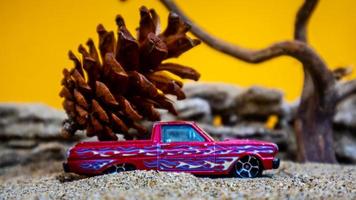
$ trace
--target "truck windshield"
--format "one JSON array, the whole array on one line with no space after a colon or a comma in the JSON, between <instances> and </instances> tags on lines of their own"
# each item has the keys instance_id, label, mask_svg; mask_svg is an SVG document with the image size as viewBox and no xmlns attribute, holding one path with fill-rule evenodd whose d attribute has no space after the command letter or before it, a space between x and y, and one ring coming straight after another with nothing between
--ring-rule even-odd
<instances>
[{"instance_id":1,"label":"truck windshield","mask_svg":"<svg viewBox=\"0 0 356 200\"><path fill-rule=\"evenodd\" d=\"M162 126L162 142L166 143L173 142L195 142L193 141L200 142L204 142L205 140L194 128L189 125L166 125Z\"/></svg>"}]
</instances>

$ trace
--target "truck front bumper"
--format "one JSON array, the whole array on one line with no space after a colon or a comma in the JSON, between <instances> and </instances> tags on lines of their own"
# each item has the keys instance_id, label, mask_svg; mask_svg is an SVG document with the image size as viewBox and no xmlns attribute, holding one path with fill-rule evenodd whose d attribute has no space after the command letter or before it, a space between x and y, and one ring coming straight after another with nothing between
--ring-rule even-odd
<instances>
[{"instance_id":1,"label":"truck front bumper","mask_svg":"<svg viewBox=\"0 0 356 200\"><path fill-rule=\"evenodd\" d=\"M280 159L278 158L274 158L272 162L272 167L273 169L277 169L280 165Z\"/></svg>"}]
</instances>

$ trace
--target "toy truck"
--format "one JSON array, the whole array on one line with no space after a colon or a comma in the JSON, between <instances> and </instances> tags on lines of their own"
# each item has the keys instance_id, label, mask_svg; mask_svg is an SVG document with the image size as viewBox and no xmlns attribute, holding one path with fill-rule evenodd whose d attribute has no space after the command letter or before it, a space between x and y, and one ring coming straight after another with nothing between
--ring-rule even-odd
<instances>
[{"instance_id":1,"label":"toy truck","mask_svg":"<svg viewBox=\"0 0 356 200\"><path fill-rule=\"evenodd\" d=\"M195 122L177 121L172 122L156 122L153 126L150 140L113 141L107 142L82 142L69 149L67 155L67 162L62 164L66 172L73 172L79 174L94 175L110 173L118 173L123 171L136 170L153 170L175 172L185 172L203 175L218 175L231 174L237 177L248 178L253 178L261 175L263 170L274 169L278 168L280 161L276 156L278 149L277 145L269 142L252 140L234 140L216 141L203 130Z\"/></svg>"}]
</instances>

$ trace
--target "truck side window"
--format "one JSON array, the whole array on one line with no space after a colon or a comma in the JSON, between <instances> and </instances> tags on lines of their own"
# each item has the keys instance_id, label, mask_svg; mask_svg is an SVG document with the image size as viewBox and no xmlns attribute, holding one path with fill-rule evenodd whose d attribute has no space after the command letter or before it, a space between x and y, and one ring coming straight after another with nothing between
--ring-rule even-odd
<instances>
[{"instance_id":1,"label":"truck side window","mask_svg":"<svg viewBox=\"0 0 356 200\"><path fill-rule=\"evenodd\" d=\"M173 142L184 142L197 141L202 142L206 140L194 129L194 128L189 125L163 125L162 128L162 142L166 143Z\"/></svg>"}]
</instances>

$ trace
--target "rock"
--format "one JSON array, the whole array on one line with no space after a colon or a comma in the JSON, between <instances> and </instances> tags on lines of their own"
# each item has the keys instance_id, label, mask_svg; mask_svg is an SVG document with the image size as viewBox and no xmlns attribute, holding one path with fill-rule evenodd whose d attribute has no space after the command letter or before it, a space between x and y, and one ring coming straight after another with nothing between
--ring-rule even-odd
<instances>
[{"instance_id":1,"label":"rock","mask_svg":"<svg viewBox=\"0 0 356 200\"><path fill-rule=\"evenodd\" d=\"M74 137L66 139L61 135L62 121L66 118L66 114L62 111L40 104L0 104L0 167L15 165L19 164L23 165L39 161L56 160L60 160L64 159L66 150L81 138L79 137Z\"/></svg>"},{"instance_id":2,"label":"rock","mask_svg":"<svg viewBox=\"0 0 356 200\"><path fill-rule=\"evenodd\" d=\"M212 136L216 138L218 138L222 140L227 139L232 139L230 138L237 139L235 138L242 139L263 139L265 140L274 142L278 144L284 144L286 141L286 136L284 132L282 131L270 129L266 128L263 124L259 123L241 123L234 126L215 126L207 124L199 124L200 127Z\"/></svg>"},{"instance_id":3,"label":"rock","mask_svg":"<svg viewBox=\"0 0 356 200\"><path fill-rule=\"evenodd\" d=\"M26 159L26 162L35 162L43 160L62 160L65 158L67 149L68 149L68 146L61 143L55 142L48 142L50 143L45 143L40 145L32 150Z\"/></svg>"},{"instance_id":4,"label":"rock","mask_svg":"<svg viewBox=\"0 0 356 200\"><path fill-rule=\"evenodd\" d=\"M179 101L176 102L175 107L178 113L178 117L183 118L181 119L190 118L199 118L200 116L204 116L211 115L211 111L209 103L205 100L198 98L189 98L191 99L186 99Z\"/></svg>"},{"instance_id":5,"label":"rock","mask_svg":"<svg viewBox=\"0 0 356 200\"><path fill-rule=\"evenodd\" d=\"M0 104L0 138L4 139L25 138L29 139L34 138L41 138L45 139L54 138L63 138L60 134L62 123L66 116L64 112L52 108L41 104Z\"/></svg>"},{"instance_id":6,"label":"rock","mask_svg":"<svg viewBox=\"0 0 356 200\"><path fill-rule=\"evenodd\" d=\"M62 173L58 175L57 174L56 179L62 183L66 182L70 182L80 180L86 178L87 178L87 176L75 174L73 173Z\"/></svg>"},{"instance_id":7,"label":"rock","mask_svg":"<svg viewBox=\"0 0 356 200\"><path fill-rule=\"evenodd\" d=\"M36 147L38 144L38 142L34 140L30 139L26 140L11 140L7 142L7 147L12 148L28 149Z\"/></svg>"},{"instance_id":8,"label":"rock","mask_svg":"<svg viewBox=\"0 0 356 200\"><path fill-rule=\"evenodd\" d=\"M18 138L22 139L26 138L30 139L34 138L51 139L51 138L64 139L60 133L61 129L61 123L59 122L47 123L49 122L26 122L22 121L17 123L9 124L2 128L2 130L0 127L0 138L13 139L18 139Z\"/></svg>"},{"instance_id":9,"label":"rock","mask_svg":"<svg viewBox=\"0 0 356 200\"><path fill-rule=\"evenodd\" d=\"M55 142L50 142L46 143L39 144L36 148L30 149L21 149L5 148L0 151L0 168L3 167L21 164L22 165L43 161L64 160L67 149L72 145L70 144L66 144Z\"/></svg>"},{"instance_id":10,"label":"rock","mask_svg":"<svg viewBox=\"0 0 356 200\"><path fill-rule=\"evenodd\" d=\"M0 152L0 168L8 166L10 166L22 163L24 161L24 157L23 154L18 151L10 149L2 149Z\"/></svg>"},{"instance_id":11,"label":"rock","mask_svg":"<svg viewBox=\"0 0 356 200\"><path fill-rule=\"evenodd\" d=\"M295 120L297 113L299 105L299 100L297 100L290 103L284 102L282 104L282 114L281 118L286 121L289 122L293 122Z\"/></svg>"},{"instance_id":12,"label":"rock","mask_svg":"<svg viewBox=\"0 0 356 200\"><path fill-rule=\"evenodd\" d=\"M234 126L215 126L208 124L200 124L198 125L206 131L206 132L215 137L222 138L232 138L230 137L237 138L250 138L258 136L262 136L270 133L273 130L269 130L262 125L264 124L260 124L250 125L252 124L246 125L242 124L238 124Z\"/></svg>"},{"instance_id":13,"label":"rock","mask_svg":"<svg viewBox=\"0 0 356 200\"><path fill-rule=\"evenodd\" d=\"M176 118L180 120L196 121L197 122L211 123L212 122L212 118L211 109L209 103L205 100L198 98L189 98L191 99L186 99L179 101L175 102L175 107L177 111L178 115Z\"/></svg>"},{"instance_id":14,"label":"rock","mask_svg":"<svg viewBox=\"0 0 356 200\"><path fill-rule=\"evenodd\" d=\"M356 135L352 134L350 131L346 130L336 130L338 131L334 131L335 150L338 161L344 163L351 163L355 164L356 162Z\"/></svg>"},{"instance_id":15,"label":"rock","mask_svg":"<svg viewBox=\"0 0 356 200\"><path fill-rule=\"evenodd\" d=\"M241 89L236 86L227 84L219 83L192 83L190 84L185 84L183 89L188 99L189 98L200 98L205 100L209 103L213 113L216 114L220 114L225 112L233 108L234 104L234 99L237 95L241 93Z\"/></svg>"},{"instance_id":16,"label":"rock","mask_svg":"<svg viewBox=\"0 0 356 200\"><path fill-rule=\"evenodd\" d=\"M337 158L339 162L346 163L351 163L355 164L356 162L356 104L356 95L353 95L338 104L334 118L334 131L335 149Z\"/></svg>"},{"instance_id":17,"label":"rock","mask_svg":"<svg viewBox=\"0 0 356 200\"><path fill-rule=\"evenodd\" d=\"M334 117L334 123L336 126L340 126L345 128L349 128L355 130L356 130L356 95L354 95L350 97L339 103L339 104L337 107L336 113Z\"/></svg>"},{"instance_id":18,"label":"rock","mask_svg":"<svg viewBox=\"0 0 356 200\"><path fill-rule=\"evenodd\" d=\"M282 104L283 106L283 98L282 100L283 95L280 91L273 89L269 89L258 87L251 87L243 92L235 98L235 109L237 116L242 117L254 117L258 118L262 117L264 119L271 115L278 115L278 116L282 115L283 111Z\"/></svg>"},{"instance_id":19,"label":"rock","mask_svg":"<svg viewBox=\"0 0 356 200\"><path fill-rule=\"evenodd\" d=\"M0 117L1 115L0 124L12 123L15 122L22 120L32 120L36 122L41 121L53 121L61 120L65 119L66 116L64 112L55 109L51 107L47 106L43 104L30 104L2 103L4 104L0 104Z\"/></svg>"}]
</instances>

